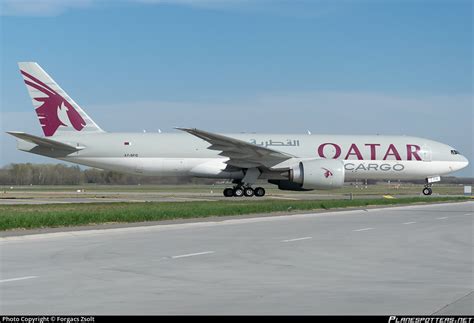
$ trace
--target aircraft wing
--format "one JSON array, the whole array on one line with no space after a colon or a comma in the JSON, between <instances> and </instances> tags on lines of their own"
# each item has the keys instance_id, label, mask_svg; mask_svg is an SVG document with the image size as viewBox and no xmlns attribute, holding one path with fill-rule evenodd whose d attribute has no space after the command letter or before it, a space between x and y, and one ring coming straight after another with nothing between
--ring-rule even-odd
<instances>
[{"instance_id":1,"label":"aircraft wing","mask_svg":"<svg viewBox=\"0 0 474 323\"><path fill-rule=\"evenodd\" d=\"M84 147L78 147L64 143L54 140L36 136L22 132L10 131L6 133L28 142L36 144L36 145L52 149L72 151L76 151L86 148Z\"/></svg>"},{"instance_id":2,"label":"aircraft wing","mask_svg":"<svg viewBox=\"0 0 474 323\"><path fill-rule=\"evenodd\" d=\"M269 168L284 161L295 157L295 156L271 149L253 144L245 141L193 128L175 128L189 133L206 141L212 145L208 149L220 151L219 155L231 158L225 162L229 165L241 168L265 167Z\"/></svg>"}]
</instances>

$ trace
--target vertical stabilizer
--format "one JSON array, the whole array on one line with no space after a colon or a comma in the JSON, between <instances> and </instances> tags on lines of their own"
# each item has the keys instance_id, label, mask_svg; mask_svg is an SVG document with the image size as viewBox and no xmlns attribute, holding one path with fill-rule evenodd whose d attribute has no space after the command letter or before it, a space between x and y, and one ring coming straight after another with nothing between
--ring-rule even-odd
<instances>
[{"instance_id":1,"label":"vertical stabilizer","mask_svg":"<svg viewBox=\"0 0 474 323\"><path fill-rule=\"evenodd\" d=\"M73 133L104 132L84 111L77 103L72 100L62 88L35 62L19 62L19 68L31 98L45 136L48 137L56 135Z\"/></svg>"}]
</instances>

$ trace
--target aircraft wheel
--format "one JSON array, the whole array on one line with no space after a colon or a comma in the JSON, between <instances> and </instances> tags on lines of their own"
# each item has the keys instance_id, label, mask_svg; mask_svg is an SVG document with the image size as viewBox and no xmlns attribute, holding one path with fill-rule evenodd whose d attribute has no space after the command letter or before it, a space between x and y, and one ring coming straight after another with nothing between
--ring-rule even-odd
<instances>
[{"instance_id":1,"label":"aircraft wheel","mask_svg":"<svg viewBox=\"0 0 474 323\"><path fill-rule=\"evenodd\" d=\"M428 187L425 187L423 190L423 194L426 196L432 195L432 189Z\"/></svg>"},{"instance_id":2,"label":"aircraft wheel","mask_svg":"<svg viewBox=\"0 0 474 323\"><path fill-rule=\"evenodd\" d=\"M244 191L241 187L237 187L233 189L233 196L238 197L242 197L244 195Z\"/></svg>"},{"instance_id":3,"label":"aircraft wheel","mask_svg":"<svg viewBox=\"0 0 474 323\"><path fill-rule=\"evenodd\" d=\"M255 196L259 197L263 197L265 194L265 189L261 187L258 187L254 189Z\"/></svg>"},{"instance_id":4,"label":"aircraft wheel","mask_svg":"<svg viewBox=\"0 0 474 323\"><path fill-rule=\"evenodd\" d=\"M254 190L250 187L248 187L244 189L244 194L246 197L250 197L254 196Z\"/></svg>"},{"instance_id":5,"label":"aircraft wheel","mask_svg":"<svg viewBox=\"0 0 474 323\"><path fill-rule=\"evenodd\" d=\"M234 194L234 192L232 188L225 188L223 192L224 196L227 197L232 197Z\"/></svg>"}]
</instances>

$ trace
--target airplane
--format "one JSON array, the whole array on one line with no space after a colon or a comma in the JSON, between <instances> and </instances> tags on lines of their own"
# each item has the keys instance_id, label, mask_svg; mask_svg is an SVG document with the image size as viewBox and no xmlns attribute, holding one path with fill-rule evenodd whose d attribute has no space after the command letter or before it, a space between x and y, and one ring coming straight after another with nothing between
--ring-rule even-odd
<instances>
[{"instance_id":1,"label":"airplane","mask_svg":"<svg viewBox=\"0 0 474 323\"><path fill-rule=\"evenodd\" d=\"M183 132L173 133L112 133L104 131L36 62L19 62L19 67L44 134L42 137L18 131L6 132L17 138L17 148L23 151L91 167L147 176L186 176L227 180L232 181L233 186L224 189L223 194L227 197L261 197L265 195L264 187L253 187L258 180L265 180L283 190L299 191L341 188L346 181L370 179L380 180L423 179L425 183L422 194L432 195L432 184L441 181L441 176L468 167L469 160L451 146L428 139L406 136L360 135L268 134L220 134L193 128L175 128Z\"/></svg>"}]
</instances>

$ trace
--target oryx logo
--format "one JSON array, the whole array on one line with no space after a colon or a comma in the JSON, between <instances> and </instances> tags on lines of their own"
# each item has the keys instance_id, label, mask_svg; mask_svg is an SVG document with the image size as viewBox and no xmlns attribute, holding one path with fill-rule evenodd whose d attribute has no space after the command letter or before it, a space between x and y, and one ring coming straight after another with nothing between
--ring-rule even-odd
<instances>
[{"instance_id":1,"label":"oryx logo","mask_svg":"<svg viewBox=\"0 0 474 323\"><path fill-rule=\"evenodd\" d=\"M333 176L333 173L329 170L325 168L321 168L325 171L324 174L325 178L330 178L328 177Z\"/></svg>"},{"instance_id":2,"label":"oryx logo","mask_svg":"<svg viewBox=\"0 0 474 323\"><path fill-rule=\"evenodd\" d=\"M50 136L54 135L58 128L61 126L67 127L71 125L75 130L80 131L83 129L86 124L85 120L81 116L68 101L67 101L59 94L50 87L41 81L29 74L23 71L20 71L25 78L25 83L29 86L45 94L46 96L33 97L35 100L42 103L39 107L35 109L45 136ZM63 116L62 120L60 117L60 112ZM66 119L65 118L69 119L69 123Z\"/></svg>"}]
</instances>

